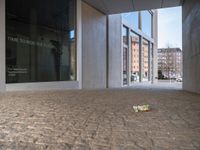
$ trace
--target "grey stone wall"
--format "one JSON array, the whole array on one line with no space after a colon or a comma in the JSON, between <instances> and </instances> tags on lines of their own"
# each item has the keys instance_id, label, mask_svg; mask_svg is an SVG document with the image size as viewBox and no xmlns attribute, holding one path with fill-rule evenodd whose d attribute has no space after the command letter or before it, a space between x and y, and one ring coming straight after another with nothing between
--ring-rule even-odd
<instances>
[{"instance_id":1,"label":"grey stone wall","mask_svg":"<svg viewBox=\"0 0 200 150\"><path fill-rule=\"evenodd\" d=\"M92 89L97 88L106 88L106 52L107 44L106 37L106 25L107 21L106 19L106 15L105 15L87 4L83 2L82 3L82 88Z\"/></svg>"},{"instance_id":2,"label":"grey stone wall","mask_svg":"<svg viewBox=\"0 0 200 150\"><path fill-rule=\"evenodd\" d=\"M189 91L193 92L200 93L200 1L198 0L186 0L184 4L182 9L183 15L183 64L183 89Z\"/></svg>"},{"instance_id":3,"label":"grey stone wall","mask_svg":"<svg viewBox=\"0 0 200 150\"><path fill-rule=\"evenodd\" d=\"M3 91L5 91L5 0L0 0L0 92Z\"/></svg>"}]
</instances>

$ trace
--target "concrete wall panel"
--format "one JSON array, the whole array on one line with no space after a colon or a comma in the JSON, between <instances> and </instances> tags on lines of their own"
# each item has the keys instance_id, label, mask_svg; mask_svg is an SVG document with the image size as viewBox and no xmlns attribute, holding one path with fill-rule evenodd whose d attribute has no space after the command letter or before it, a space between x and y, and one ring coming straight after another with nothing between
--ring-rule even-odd
<instances>
[{"instance_id":1,"label":"concrete wall panel","mask_svg":"<svg viewBox=\"0 0 200 150\"><path fill-rule=\"evenodd\" d=\"M109 88L114 88L121 87L122 83L122 61L121 57L122 57L121 49L122 39L121 32L122 24L121 15L119 14L115 15L110 15L108 18L108 50L109 50L108 54L109 70L108 77L109 85L108 83Z\"/></svg>"},{"instance_id":2,"label":"concrete wall panel","mask_svg":"<svg viewBox=\"0 0 200 150\"><path fill-rule=\"evenodd\" d=\"M6 89L5 84L5 0L0 0L0 62L1 60L0 67L0 91L5 91L5 87Z\"/></svg>"},{"instance_id":3,"label":"concrete wall panel","mask_svg":"<svg viewBox=\"0 0 200 150\"><path fill-rule=\"evenodd\" d=\"M82 3L82 87L85 88L89 89L96 88L106 88L106 50L107 46L106 33L106 25L107 27L106 20L106 15L103 14L97 10L87 4L83 2Z\"/></svg>"},{"instance_id":4,"label":"concrete wall panel","mask_svg":"<svg viewBox=\"0 0 200 150\"><path fill-rule=\"evenodd\" d=\"M77 25L76 30L77 28L77 35L76 33L77 39L76 47L77 49L77 79L79 82L79 89L83 88L82 87L82 0L77 0Z\"/></svg>"},{"instance_id":5,"label":"concrete wall panel","mask_svg":"<svg viewBox=\"0 0 200 150\"><path fill-rule=\"evenodd\" d=\"M154 47L153 54L153 78L152 83L157 83L158 79L158 66L157 62L158 63L157 59L157 55L158 39L158 14L157 10L155 10L153 18L153 35L154 41L154 45L153 49Z\"/></svg>"},{"instance_id":6,"label":"concrete wall panel","mask_svg":"<svg viewBox=\"0 0 200 150\"><path fill-rule=\"evenodd\" d=\"M183 89L189 91L193 92L200 93L200 1L198 0L186 0L184 4L182 9L183 15Z\"/></svg>"}]
</instances>

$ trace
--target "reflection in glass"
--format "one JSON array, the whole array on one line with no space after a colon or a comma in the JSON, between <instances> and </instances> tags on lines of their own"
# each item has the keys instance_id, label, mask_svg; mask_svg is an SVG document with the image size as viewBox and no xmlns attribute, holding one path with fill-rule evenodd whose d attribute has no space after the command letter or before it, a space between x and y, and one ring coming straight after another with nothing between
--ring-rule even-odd
<instances>
[{"instance_id":1,"label":"reflection in glass","mask_svg":"<svg viewBox=\"0 0 200 150\"><path fill-rule=\"evenodd\" d=\"M140 44L139 36L136 34L132 32L130 33L131 43L131 82L139 82L139 42Z\"/></svg>"},{"instance_id":2,"label":"reflection in glass","mask_svg":"<svg viewBox=\"0 0 200 150\"><path fill-rule=\"evenodd\" d=\"M151 77L148 79L153 82L153 76L154 72L153 74L154 67L153 69L154 64L153 66L154 55L153 52L154 47L153 43L150 44L151 48L150 47L151 51L151 60L150 58L151 62L150 69Z\"/></svg>"},{"instance_id":3,"label":"reflection in glass","mask_svg":"<svg viewBox=\"0 0 200 150\"><path fill-rule=\"evenodd\" d=\"M139 21L139 15L138 14L140 13L136 12L132 12L128 13L123 13L122 16L129 24L130 27L133 27L138 29Z\"/></svg>"},{"instance_id":4,"label":"reflection in glass","mask_svg":"<svg viewBox=\"0 0 200 150\"><path fill-rule=\"evenodd\" d=\"M127 85L128 83L128 56L127 58L128 54L128 49L124 47L123 50L123 85Z\"/></svg>"},{"instance_id":5,"label":"reflection in glass","mask_svg":"<svg viewBox=\"0 0 200 150\"><path fill-rule=\"evenodd\" d=\"M149 64L148 60L149 46L148 42L149 43L147 40L143 39L142 50L142 56L143 54L142 61L142 66L143 64L142 70L143 68L142 73L142 77L143 77L142 81L148 81L149 75Z\"/></svg>"},{"instance_id":6,"label":"reflection in glass","mask_svg":"<svg viewBox=\"0 0 200 150\"><path fill-rule=\"evenodd\" d=\"M47 0L32 0L28 1L22 0L15 1L11 0L7 0L6 3L6 72L6 82L9 83L37 82L50 81L63 81L76 80L76 59L75 36L75 0L62 0L58 1L54 0L49 1Z\"/></svg>"},{"instance_id":7,"label":"reflection in glass","mask_svg":"<svg viewBox=\"0 0 200 150\"><path fill-rule=\"evenodd\" d=\"M122 36L123 40L123 85L127 85L128 83L128 28L124 27L123 28Z\"/></svg>"},{"instance_id":8,"label":"reflection in glass","mask_svg":"<svg viewBox=\"0 0 200 150\"><path fill-rule=\"evenodd\" d=\"M124 45L128 45L128 28L124 27L123 28L122 35L123 39L123 43Z\"/></svg>"},{"instance_id":9,"label":"reflection in glass","mask_svg":"<svg viewBox=\"0 0 200 150\"><path fill-rule=\"evenodd\" d=\"M142 24L141 25L142 31L150 37L152 37L152 16L149 11L142 11L141 14L141 18Z\"/></svg>"}]
</instances>

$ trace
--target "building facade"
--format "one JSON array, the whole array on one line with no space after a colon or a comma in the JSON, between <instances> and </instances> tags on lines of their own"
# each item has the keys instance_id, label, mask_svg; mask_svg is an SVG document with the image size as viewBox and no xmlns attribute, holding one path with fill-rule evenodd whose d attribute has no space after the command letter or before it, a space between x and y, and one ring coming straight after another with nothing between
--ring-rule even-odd
<instances>
[{"instance_id":1,"label":"building facade","mask_svg":"<svg viewBox=\"0 0 200 150\"><path fill-rule=\"evenodd\" d=\"M182 77L182 50L179 48L164 48L162 49L158 49L158 71L161 71L164 76L164 77L169 78L175 78Z\"/></svg>"},{"instance_id":2,"label":"building facade","mask_svg":"<svg viewBox=\"0 0 200 150\"><path fill-rule=\"evenodd\" d=\"M112 15L126 12L146 10L178 6L182 6L183 38L183 89L194 92L200 93L200 67L199 50L200 52L199 27L200 22L199 17L200 0L178 0L174 1L162 0L146 0L142 1L138 0L133 1L129 0L118 1L112 0L71 0L55 2L54 0L50 2L45 0L41 2L38 0L28 2L21 0L16 2L12 0L0 0L0 71L0 91L25 90L60 89L69 89L119 87L132 84L131 80L139 75L139 81L145 81L147 77L154 81L157 73L155 60L157 53L154 49L152 56L155 59L150 59L151 54L148 55L148 66L146 65L147 59L143 61L146 55L142 49L143 41L148 41L148 45L156 50L156 34L157 25L153 24L153 41L144 34L148 29L143 28L142 22L149 20L143 20L140 16L138 27L127 26L124 22L121 15ZM131 55L130 36L132 29L139 37L139 50L139 71L137 68L138 64L132 65L133 60L130 59ZM128 33L128 44L123 42L122 33L124 26ZM153 17L153 22L155 21L157 17ZM149 71L153 71L153 73L148 73ZM154 68L149 70L146 68ZM154 65L151 65L153 60ZM129 65L122 65L127 63Z\"/></svg>"},{"instance_id":3,"label":"building facade","mask_svg":"<svg viewBox=\"0 0 200 150\"><path fill-rule=\"evenodd\" d=\"M1 36L1 43L5 43L1 48L1 56L2 60L1 67L1 91L26 90L61 89L78 89L85 88L89 89L98 88L108 88L129 86L135 83L133 82L153 81L155 75L153 70L155 60L153 57L156 50L156 41L155 26L157 22L157 14L155 10L147 11L140 11L123 14L111 15L106 15L86 2L80 0L54 1L49 2L36 0L26 1L1 0L1 11L5 16L0 18L3 23L4 32Z\"/></svg>"}]
</instances>

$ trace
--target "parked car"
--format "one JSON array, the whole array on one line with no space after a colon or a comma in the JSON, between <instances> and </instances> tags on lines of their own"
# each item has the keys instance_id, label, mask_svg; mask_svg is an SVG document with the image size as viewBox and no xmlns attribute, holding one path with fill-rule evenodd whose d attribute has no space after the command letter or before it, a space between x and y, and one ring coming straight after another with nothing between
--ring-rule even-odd
<instances>
[{"instance_id":1,"label":"parked car","mask_svg":"<svg viewBox=\"0 0 200 150\"><path fill-rule=\"evenodd\" d=\"M137 81L139 78L139 76L134 74L132 74L131 77L131 81Z\"/></svg>"},{"instance_id":2,"label":"parked car","mask_svg":"<svg viewBox=\"0 0 200 150\"><path fill-rule=\"evenodd\" d=\"M175 80L178 82L182 82L182 77L180 77Z\"/></svg>"}]
</instances>

